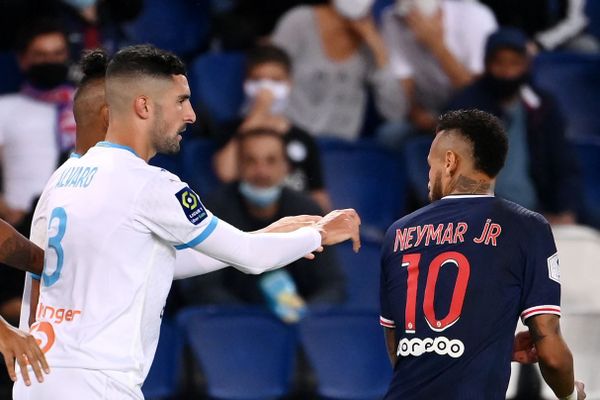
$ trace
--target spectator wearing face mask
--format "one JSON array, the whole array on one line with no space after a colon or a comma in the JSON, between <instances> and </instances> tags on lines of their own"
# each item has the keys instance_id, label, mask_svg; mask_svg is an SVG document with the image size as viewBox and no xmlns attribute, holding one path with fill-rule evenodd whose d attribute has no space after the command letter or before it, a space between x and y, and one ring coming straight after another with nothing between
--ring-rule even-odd
<instances>
[{"instance_id":1,"label":"spectator wearing face mask","mask_svg":"<svg viewBox=\"0 0 600 400\"><path fill-rule=\"evenodd\" d=\"M18 43L18 61L26 80L20 92L0 97L0 148L3 189L0 195L0 217L17 226L31 207L34 200L41 192L48 179L57 166L61 154L71 152L75 142L75 123L73 113L74 88L68 81L68 62L69 55L66 36L59 24L49 20L41 20L32 23L21 32Z\"/></svg>"},{"instance_id":2,"label":"spectator wearing face mask","mask_svg":"<svg viewBox=\"0 0 600 400\"><path fill-rule=\"evenodd\" d=\"M259 275L247 275L230 268L180 282L180 287L187 302L191 304L261 304L270 307L279 317L287 322L294 322L301 318L305 304L333 304L342 302L345 296L343 276L332 249L327 249L313 260L301 259L279 270ZM239 181L224 186L205 199L205 204L221 219L245 231L256 231L283 217L294 215L322 215L319 206L307 195L288 188L283 184L289 168L283 137L277 132L266 129L255 129L236 136L239 173Z\"/></svg>"},{"instance_id":3,"label":"spectator wearing face mask","mask_svg":"<svg viewBox=\"0 0 600 400\"><path fill-rule=\"evenodd\" d=\"M560 224L575 223L581 191L581 176L572 147L565 137L565 120L552 95L536 87L531 80L531 58L527 51L527 38L523 32L514 28L502 28L488 38L485 51L485 74L457 95L450 103L450 110L477 108L494 114L504 122L509 141L509 149L504 169L497 178L495 191L498 195L530 209L542 212L551 223Z\"/></svg>"},{"instance_id":4,"label":"spectator wearing face mask","mask_svg":"<svg viewBox=\"0 0 600 400\"><path fill-rule=\"evenodd\" d=\"M327 4L315 6L298 6L287 12L278 23L272 36L272 42L285 49L292 59L294 89L291 94L288 115L293 122L313 135L331 135L350 140L359 138L364 119L367 100L367 86L371 87L377 111L386 119L398 121L404 118L406 106L404 93L396 82L389 63L388 51L375 26L371 13L372 0L332 0Z\"/></svg>"},{"instance_id":5,"label":"spectator wearing face mask","mask_svg":"<svg viewBox=\"0 0 600 400\"><path fill-rule=\"evenodd\" d=\"M483 72L483 55L486 38L497 29L495 18L488 8L475 2L459 0L396 0L396 2L385 10L382 17L382 32L390 52L390 60L391 68L397 80L404 89L409 101L408 119L406 123L388 125L379 130L378 137L382 143L388 147L396 149L400 148L405 138L410 135L420 133L430 134L434 132L438 116L454 92L470 83L475 77Z\"/></svg>"},{"instance_id":6,"label":"spectator wearing face mask","mask_svg":"<svg viewBox=\"0 0 600 400\"><path fill-rule=\"evenodd\" d=\"M246 100L243 109L243 118L222 129L223 133L219 137L221 148L215 153L214 162L216 174L224 182L232 182L239 178L238 157L238 141L232 138L234 132L241 134L257 129L268 129L281 135L285 143L287 156L290 162L290 170L285 182L287 187L309 193L325 212L331 209L331 203L324 186L318 147L311 135L291 122L285 113L288 109L288 101L292 87L291 76L292 65L289 56L281 49L271 45L264 45L255 48L248 53L244 86Z\"/></svg>"}]
</instances>

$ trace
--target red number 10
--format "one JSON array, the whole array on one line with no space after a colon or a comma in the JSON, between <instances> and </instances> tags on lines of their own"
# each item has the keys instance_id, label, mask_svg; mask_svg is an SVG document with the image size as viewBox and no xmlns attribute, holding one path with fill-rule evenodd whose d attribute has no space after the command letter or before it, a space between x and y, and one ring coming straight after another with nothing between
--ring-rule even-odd
<instances>
[{"instance_id":1,"label":"red number 10","mask_svg":"<svg viewBox=\"0 0 600 400\"><path fill-rule=\"evenodd\" d=\"M465 296L470 273L470 265L466 257L460 253L451 251L442 253L433 259L430 265L425 290L423 309L426 320L431 329L437 332L441 332L454 324L459 319L461 314ZM407 298L405 312L405 332L414 334L416 326L416 310L419 268L421 253L403 255L402 266L407 268ZM440 269L446 265L454 265L458 270L456 281L448 314L443 318L437 318L435 314L434 304L435 298L435 291Z\"/></svg>"}]
</instances>

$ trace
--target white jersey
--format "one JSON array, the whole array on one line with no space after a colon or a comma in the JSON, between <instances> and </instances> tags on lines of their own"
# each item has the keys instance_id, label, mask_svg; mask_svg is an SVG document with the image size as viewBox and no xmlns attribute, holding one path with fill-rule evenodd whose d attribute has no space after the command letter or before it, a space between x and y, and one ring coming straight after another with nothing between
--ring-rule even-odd
<instances>
[{"instance_id":1,"label":"white jersey","mask_svg":"<svg viewBox=\"0 0 600 400\"><path fill-rule=\"evenodd\" d=\"M217 225L217 218L204 208L197 195L174 175L162 169L149 165L129 148L102 141L83 157L71 159L57 170L49 181L33 221L32 238L46 248L46 260L41 282L41 293L32 333L40 339L50 365L54 368L77 368L102 370L129 387L139 388L148 372L157 346L161 317L173 277L176 248L193 247L209 237Z\"/></svg>"}]
</instances>

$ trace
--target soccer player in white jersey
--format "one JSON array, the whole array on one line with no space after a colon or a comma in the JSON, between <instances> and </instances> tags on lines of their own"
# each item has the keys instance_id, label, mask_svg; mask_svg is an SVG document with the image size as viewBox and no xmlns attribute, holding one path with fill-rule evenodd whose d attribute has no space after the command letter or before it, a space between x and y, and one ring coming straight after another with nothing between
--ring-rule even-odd
<instances>
[{"instance_id":1,"label":"soccer player in white jersey","mask_svg":"<svg viewBox=\"0 0 600 400\"><path fill-rule=\"evenodd\" d=\"M109 126L106 142L101 142L79 159L75 159L51 178L47 199L46 263L41 282L41 291L34 329L47 336L43 348L53 370L44 383L27 387L19 383L15 384L14 399L142 399L141 386L150 366L157 345L161 313L173 278L176 249L191 248L201 253L197 260L197 274L231 264L251 274L282 266L321 247L352 239L357 250L359 218L353 210L334 211L313 225L288 233L244 233L218 219L205 209L197 195L175 176L161 169L149 166L146 161L157 152L177 152L184 127L196 119L189 101L190 92L183 64L172 54L145 45L129 47L118 52L108 66L106 82L106 95L109 111Z\"/></svg>"}]
</instances>

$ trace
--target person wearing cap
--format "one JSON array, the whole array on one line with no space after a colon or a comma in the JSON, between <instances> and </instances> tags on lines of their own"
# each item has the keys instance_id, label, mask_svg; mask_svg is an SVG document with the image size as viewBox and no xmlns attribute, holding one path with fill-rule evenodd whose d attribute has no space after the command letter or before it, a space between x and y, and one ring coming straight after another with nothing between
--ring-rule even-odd
<instances>
[{"instance_id":1,"label":"person wearing cap","mask_svg":"<svg viewBox=\"0 0 600 400\"><path fill-rule=\"evenodd\" d=\"M532 59L527 50L528 39L522 31L514 28L502 28L490 36L486 44L484 61L485 69L484 74L450 101L449 110L476 108L492 113L504 122L509 141L509 150L505 167L498 177L496 188L497 194L527 208L539 211L553 224L571 224L576 222L581 188L581 176L572 145L567 141L565 133L566 121L553 96L536 86L531 80L531 69Z\"/></svg>"}]
</instances>

